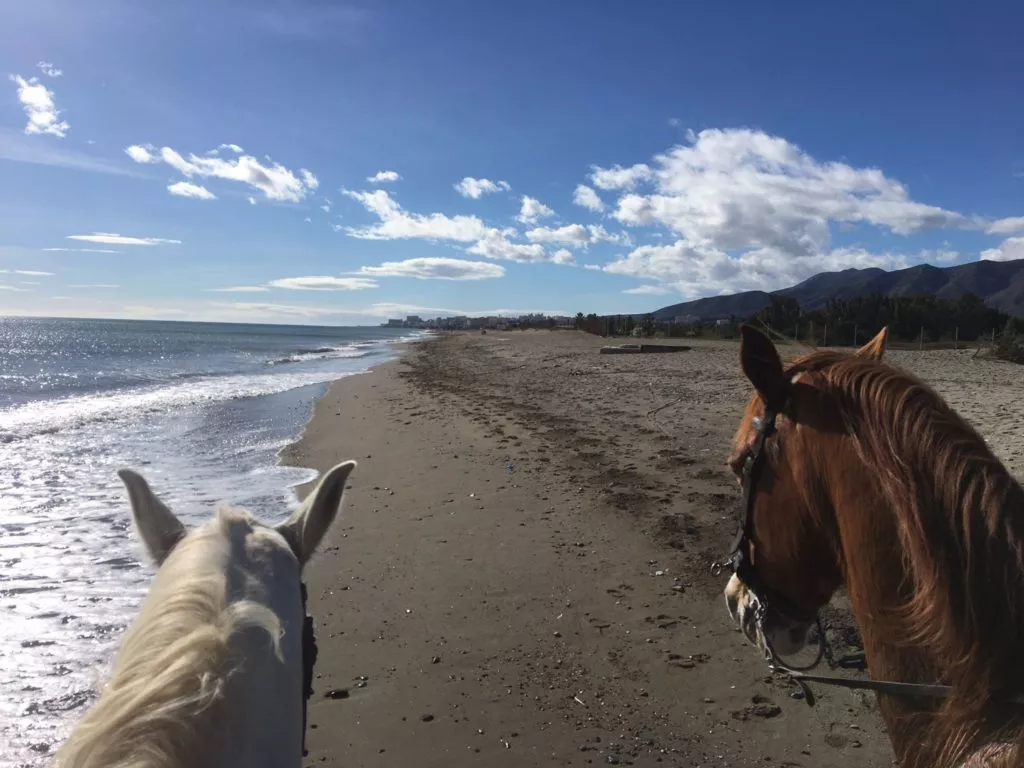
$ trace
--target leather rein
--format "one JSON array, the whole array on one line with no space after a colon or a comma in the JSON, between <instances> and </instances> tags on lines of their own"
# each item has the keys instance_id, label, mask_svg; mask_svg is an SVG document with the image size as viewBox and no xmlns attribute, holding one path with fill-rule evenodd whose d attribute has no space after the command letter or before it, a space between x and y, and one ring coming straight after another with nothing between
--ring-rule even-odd
<instances>
[{"instance_id":1,"label":"leather rein","mask_svg":"<svg viewBox=\"0 0 1024 768\"><path fill-rule=\"evenodd\" d=\"M753 420L758 430L753 446L749 451L742 470L742 503L743 515L729 553L724 560L714 563L711 569L714 575L720 574L725 567L730 567L755 599L755 622L765 645L765 660L771 670L782 674L799 687L807 704L813 707L816 698L807 683L813 683L901 696L936 698L945 698L953 692L953 686L942 684L910 683L868 679L856 679L808 673L825 659L831 669L844 668L866 671L866 661L862 652L835 659L824 632L818 612L810 614L764 584L750 558L750 543L754 528L754 514L756 503L756 488L765 460L765 447L768 440L776 431L776 416L785 408L786 402L766 405L764 416ZM817 632L817 649L815 657L809 664L797 667L786 663L773 648L763 627L769 607L775 612L793 623L815 622ZM1006 694L995 698L1001 703L1024 706L1024 694Z\"/></svg>"}]
</instances>

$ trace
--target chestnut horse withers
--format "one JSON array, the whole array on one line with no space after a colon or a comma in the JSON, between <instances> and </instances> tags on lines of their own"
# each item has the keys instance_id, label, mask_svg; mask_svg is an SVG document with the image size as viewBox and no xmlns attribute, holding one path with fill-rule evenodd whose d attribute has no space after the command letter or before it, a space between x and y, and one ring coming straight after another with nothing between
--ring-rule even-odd
<instances>
[{"instance_id":1,"label":"chestnut horse withers","mask_svg":"<svg viewBox=\"0 0 1024 768\"><path fill-rule=\"evenodd\" d=\"M801 649L819 611L844 584L863 639L869 674L874 681L945 685L942 696L932 698L880 691L877 700L900 766L1015 766L1024 764L1024 707L1007 701L1024 693L1024 491L974 430L924 382L883 362L886 329L856 352L813 351L784 366L772 341L756 329L742 327L741 365L755 390L737 432L729 464L745 484L746 521L734 551L734 572L725 590L728 609L748 638L774 659Z\"/></svg>"}]
</instances>

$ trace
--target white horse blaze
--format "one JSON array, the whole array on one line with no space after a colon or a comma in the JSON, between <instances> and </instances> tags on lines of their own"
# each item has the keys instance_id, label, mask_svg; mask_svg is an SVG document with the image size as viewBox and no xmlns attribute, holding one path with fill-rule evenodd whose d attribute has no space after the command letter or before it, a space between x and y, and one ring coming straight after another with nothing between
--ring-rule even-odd
<instances>
[{"instance_id":1,"label":"white horse blaze","mask_svg":"<svg viewBox=\"0 0 1024 768\"><path fill-rule=\"evenodd\" d=\"M140 475L127 469L119 473L129 493L136 530L158 569L138 616L126 632L110 678L98 700L84 715L56 756L58 768L114 768L142 764L172 768L202 768L231 765L253 768L299 768L302 763L302 642L303 614L300 596L301 571L323 540L340 509L347 479L357 463L348 461L331 468L289 519L275 527L263 525L244 511L222 507L213 518L189 532Z\"/></svg>"}]
</instances>

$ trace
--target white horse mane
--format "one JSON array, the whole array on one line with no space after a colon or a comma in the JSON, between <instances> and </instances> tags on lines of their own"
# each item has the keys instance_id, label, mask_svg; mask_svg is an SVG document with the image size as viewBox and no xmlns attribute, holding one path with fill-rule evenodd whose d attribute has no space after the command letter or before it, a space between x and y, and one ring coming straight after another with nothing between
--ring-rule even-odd
<instances>
[{"instance_id":1,"label":"white horse mane","mask_svg":"<svg viewBox=\"0 0 1024 768\"><path fill-rule=\"evenodd\" d=\"M253 562L264 580L292 580L294 611L299 611L298 572L312 554L340 506L345 479L355 464L348 462L331 470L294 515L276 528L259 524L246 511L221 506L213 519L188 532L156 498L139 475L122 473L132 499L137 529L159 568L137 618L127 630L115 659L110 680L58 752L56 763L61 768L179 768L212 765L217 761L214 746L229 714L225 694L230 677L244 673L246 645L233 639L250 627L269 639L273 656L284 664L281 647L282 619L269 605L279 596L266 594L281 587L275 582L259 583L254 576ZM291 573L270 572L286 558L296 559L300 561ZM265 707L265 701L239 702L235 706ZM302 759L297 749L295 765Z\"/></svg>"}]
</instances>

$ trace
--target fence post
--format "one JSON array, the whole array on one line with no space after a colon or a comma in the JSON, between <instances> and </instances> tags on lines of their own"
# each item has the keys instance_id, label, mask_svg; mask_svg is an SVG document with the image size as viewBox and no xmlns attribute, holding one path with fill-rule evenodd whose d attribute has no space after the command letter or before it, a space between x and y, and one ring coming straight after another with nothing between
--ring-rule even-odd
<instances>
[{"instance_id":1,"label":"fence post","mask_svg":"<svg viewBox=\"0 0 1024 768\"><path fill-rule=\"evenodd\" d=\"M923 325L920 330L919 341L919 351L923 350Z\"/></svg>"},{"instance_id":2,"label":"fence post","mask_svg":"<svg viewBox=\"0 0 1024 768\"><path fill-rule=\"evenodd\" d=\"M959 329L957 326L955 329L954 346L954 350L958 350L958 333Z\"/></svg>"}]
</instances>

